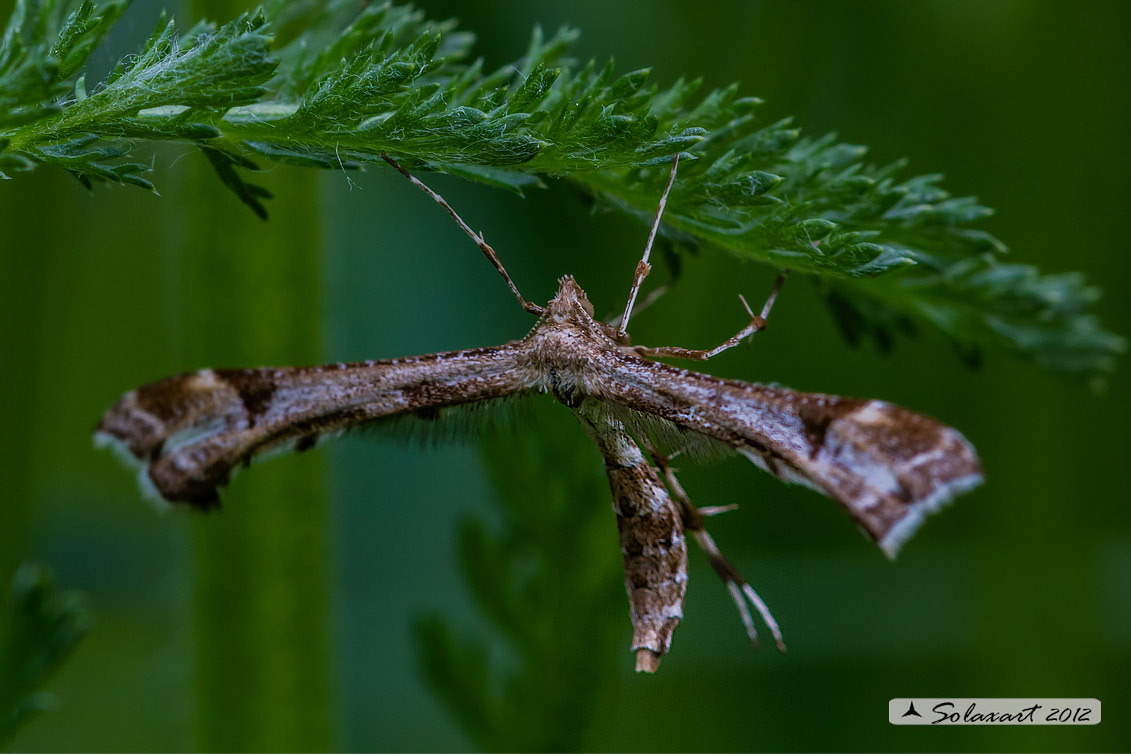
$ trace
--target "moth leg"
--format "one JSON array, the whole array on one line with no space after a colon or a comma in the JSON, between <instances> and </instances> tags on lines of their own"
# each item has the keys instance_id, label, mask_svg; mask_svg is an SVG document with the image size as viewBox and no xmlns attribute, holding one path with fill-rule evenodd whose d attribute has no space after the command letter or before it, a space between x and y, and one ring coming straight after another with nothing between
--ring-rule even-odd
<instances>
[{"instance_id":1,"label":"moth leg","mask_svg":"<svg viewBox=\"0 0 1131 754\"><path fill-rule=\"evenodd\" d=\"M643 298L638 305L634 307L633 313L638 314L644 311L652 305L669 291L668 285L660 285ZM609 327L617 329L619 333L620 326L623 321L623 313L606 322Z\"/></svg>"},{"instance_id":2,"label":"moth leg","mask_svg":"<svg viewBox=\"0 0 1131 754\"><path fill-rule=\"evenodd\" d=\"M627 334L627 328L639 290L644 280L650 272L651 268L649 261L650 254L667 201L671 189L675 179L679 160L678 152L673 158L672 165L668 180L660 199L655 217L648 237L643 255L635 268L633 280L629 295L624 312L619 321L618 334L623 337Z\"/></svg>"},{"instance_id":3,"label":"moth leg","mask_svg":"<svg viewBox=\"0 0 1131 754\"><path fill-rule=\"evenodd\" d=\"M756 316L743 296L739 295L740 301L751 318L749 324L732 337L712 349L701 350L678 347L652 347L636 346L635 351L642 355L654 357L672 357L693 360L707 360L739 344L746 338L766 328L768 317L782 286L791 271L787 269L780 273L760 313Z\"/></svg>"},{"instance_id":4,"label":"moth leg","mask_svg":"<svg viewBox=\"0 0 1131 754\"><path fill-rule=\"evenodd\" d=\"M516 299L525 310L536 315L542 315L545 310L542 306L525 300L503 266L496 252L485 240L482 233L475 233L450 205L437 193L410 173L403 167L385 153L381 153L381 158L444 208L464 232L476 243L487 258L500 274Z\"/></svg>"},{"instance_id":5,"label":"moth leg","mask_svg":"<svg viewBox=\"0 0 1131 754\"><path fill-rule=\"evenodd\" d=\"M713 538L706 530L703 519L707 516L732 510L737 506L728 506L696 508L675 475L675 470L669 464L669 459L656 452L652 446L646 443L647 451L663 476L667 487L681 510L685 531L691 532L713 568L725 584L738 611L752 647L758 648L757 631L747 601L756 609L773 637L779 651L786 651L780 628L766 604L754 589L722 554Z\"/></svg>"}]
</instances>

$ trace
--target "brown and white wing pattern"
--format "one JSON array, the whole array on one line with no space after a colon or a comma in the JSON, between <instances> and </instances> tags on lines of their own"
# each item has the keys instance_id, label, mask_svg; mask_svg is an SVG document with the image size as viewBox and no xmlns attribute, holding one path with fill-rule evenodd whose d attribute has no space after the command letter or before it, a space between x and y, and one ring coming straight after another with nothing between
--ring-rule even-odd
<instances>
[{"instance_id":1,"label":"brown and white wing pattern","mask_svg":"<svg viewBox=\"0 0 1131 754\"><path fill-rule=\"evenodd\" d=\"M518 359L519 346L506 345L390 360L296 368L206 369L161 380L126 393L102 418L95 433L97 442L117 448L125 459L139 466L142 489L161 501L205 508L218 504L218 492L235 470L261 455L276 451L310 449L321 439L382 418L416 413L427 418L442 407L465 405L513 395L527 390L529 381Z\"/></svg>"},{"instance_id":2,"label":"brown and white wing pattern","mask_svg":"<svg viewBox=\"0 0 1131 754\"><path fill-rule=\"evenodd\" d=\"M733 447L762 468L785 481L807 485L838 501L889 557L893 557L926 516L934 512L954 496L981 483L982 469L972 445L958 432L934 420L886 402L806 393L724 379L644 359L622 350L604 361L606 372L592 389L603 399L663 419Z\"/></svg>"},{"instance_id":3,"label":"brown and white wing pattern","mask_svg":"<svg viewBox=\"0 0 1131 754\"><path fill-rule=\"evenodd\" d=\"M586 400L574 412L604 458L620 540L633 633L632 648L636 654L636 671L655 672L662 656L669 651L674 631L682 618L688 575L688 557L681 512L653 467L647 460L624 426L607 407L598 401Z\"/></svg>"}]
</instances>

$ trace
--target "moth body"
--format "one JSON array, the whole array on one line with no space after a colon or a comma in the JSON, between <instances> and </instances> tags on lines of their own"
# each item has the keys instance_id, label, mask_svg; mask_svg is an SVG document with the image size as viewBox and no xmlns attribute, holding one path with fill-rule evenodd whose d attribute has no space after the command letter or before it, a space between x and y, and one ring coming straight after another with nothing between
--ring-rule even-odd
<instances>
[{"instance_id":1,"label":"moth body","mask_svg":"<svg viewBox=\"0 0 1131 754\"><path fill-rule=\"evenodd\" d=\"M728 340L710 350L630 347L627 329L642 283L651 269L648 260L679 161L676 155L618 327L595 320L593 304L571 276L561 277L557 294L544 308L524 299L490 245L441 198L386 154L382 158L441 205L488 258L523 309L539 318L525 338L502 345L397 359L315 367L202 370L164 379L127 393L103 415L94 438L138 467L142 489L165 503L206 509L219 504L219 492L241 466L285 450L306 451L328 437L386 419L412 416L431 421L450 411L533 392L548 392L573 412L604 458L620 539L638 671L655 672L682 617L687 581L686 529L690 530L733 597L752 644L758 641L748 601L758 612L783 650L780 630L762 599L723 556L702 524L708 510L693 507L668 462L674 453L709 445L735 451L783 481L803 484L835 500L890 558L930 512L983 480L975 449L958 432L933 420L881 401L847 399L719 378L652 360L656 355L705 361L762 329L787 271L778 278L759 315L748 307L749 324ZM667 457L655 447L656 434L672 440Z\"/></svg>"},{"instance_id":2,"label":"moth body","mask_svg":"<svg viewBox=\"0 0 1131 754\"><path fill-rule=\"evenodd\" d=\"M592 306L572 276L561 278L559 292L524 339L498 346L379 361L296 368L206 369L162 380L130 392L103 416L97 431L101 442L118 446L141 467L148 483L165 501L207 507L217 502L219 490L237 469L273 451L309 449L328 436L386 418L408 415L430 418L445 410L542 390L576 411L587 398L732 450L786 482L801 483L838 501L890 557L926 515L983 479L975 451L960 433L933 420L886 402L808 393L714 377L642 357L615 329L592 318Z\"/></svg>"},{"instance_id":3,"label":"moth body","mask_svg":"<svg viewBox=\"0 0 1131 754\"><path fill-rule=\"evenodd\" d=\"M686 581L686 546L678 510L637 444L640 435L665 426L678 441L699 441L735 451L783 481L803 484L837 501L886 554L893 556L926 516L954 496L982 482L981 470L973 448L957 430L883 401L850 399L724 379L651 360L615 329L593 318L593 307L572 277L567 276L527 337L503 345L380 361L297 368L205 369L161 380L129 392L103 416L95 437L138 465L143 488L166 503L208 508L219 504L219 493L236 471L255 460L287 450L304 451L346 430L390 418L410 416L432 419L449 410L532 392L548 392L574 412L604 455L620 533L639 669L655 670L681 617Z\"/></svg>"},{"instance_id":4,"label":"moth body","mask_svg":"<svg viewBox=\"0 0 1131 754\"><path fill-rule=\"evenodd\" d=\"M536 325L521 342L526 348L527 356L525 363L536 389L551 393L562 403L572 409L578 408L585 396L593 394L600 381L600 374L594 369L593 352L605 352L619 347L615 330L607 325L594 319L592 304L572 276L565 276L559 280L559 292L549 303Z\"/></svg>"}]
</instances>

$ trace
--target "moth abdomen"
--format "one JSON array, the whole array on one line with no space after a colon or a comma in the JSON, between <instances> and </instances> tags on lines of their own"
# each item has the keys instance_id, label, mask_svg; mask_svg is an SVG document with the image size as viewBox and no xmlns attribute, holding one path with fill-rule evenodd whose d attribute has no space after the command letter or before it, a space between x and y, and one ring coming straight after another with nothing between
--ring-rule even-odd
<instances>
[{"instance_id":1,"label":"moth abdomen","mask_svg":"<svg viewBox=\"0 0 1131 754\"><path fill-rule=\"evenodd\" d=\"M640 449L620 421L596 402L583 404L577 415L603 456L612 497L624 567L624 576L633 628L632 648L636 654L636 670L655 673L662 656L669 651L674 631L682 618L688 575L687 549L681 513L654 469L645 459Z\"/></svg>"}]
</instances>

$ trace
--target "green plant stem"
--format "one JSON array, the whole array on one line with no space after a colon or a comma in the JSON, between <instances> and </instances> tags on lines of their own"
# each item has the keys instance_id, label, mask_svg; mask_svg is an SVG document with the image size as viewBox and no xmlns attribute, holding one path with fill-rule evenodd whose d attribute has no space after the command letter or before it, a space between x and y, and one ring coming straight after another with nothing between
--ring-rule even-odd
<instances>
[{"instance_id":1,"label":"green plant stem","mask_svg":"<svg viewBox=\"0 0 1131 754\"><path fill-rule=\"evenodd\" d=\"M54 255L72 249L77 228L71 223L29 223L25 220L41 211L41 197L49 193L56 198L56 212L69 217L75 208L69 181L43 177L40 190L10 191L0 205L0 225L6 236L0 251L0 323L0 351L8 368L0 370L0 390L11 399L5 402L5 420L8 427L22 430L4 432L0 438L0 454L3 479L3 523L0 527L0 583L6 587L19 564L27 554L27 542L32 522L34 479L38 468L35 459L44 457L37 445L46 430L34 418L40 414L44 381L36 366L43 363L43 352L51 347L50 339L42 332L43 312L54 268L61 261Z\"/></svg>"},{"instance_id":2,"label":"green plant stem","mask_svg":"<svg viewBox=\"0 0 1131 754\"><path fill-rule=\"evenodd\" d=\"M327 529L322 458L313 454L273 468L271 474L249 474L236 480L225 499L224 514L204 517L195 522L196 749L270 752L333 749L327 619ZM260 223L216 189L214 176L202 160L190 172L184 257L185 340L191 364L287 363L320 359L319 297L320 279L316 189L309 181L277 180L280 206L271 223Z\"/></svg>"}]
</instances>

